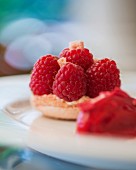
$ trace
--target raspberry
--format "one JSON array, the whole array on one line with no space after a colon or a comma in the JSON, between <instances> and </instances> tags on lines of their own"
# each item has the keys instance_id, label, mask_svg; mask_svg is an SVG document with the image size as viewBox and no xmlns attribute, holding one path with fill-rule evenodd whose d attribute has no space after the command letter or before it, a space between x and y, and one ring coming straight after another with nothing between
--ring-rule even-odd
<instances>
[{"instance_id":1,"label":"raspberry","mask_svg":"<svg viewBox=\"0 0 136 170\"><path fill-rule=\"evenodd\" d=\"M32 71L30 84L29 85L33 93L33 94L38 95L48 94L52 93L52 86L55 76L57 73L60 67L55 56L50 55L46 55L46 56L41 57L35 64Z\"/></svg>"},{"instance_id":2,"label":"raspberry","mask_svg":"<svg viewBox=\"0 0 136 170\"><path fill-rule=\"evenodd\" d=\"M107 58L101 60L99 60L95 63L89 68L88 69L86 73L87 75L87 95L90 97L94 97L98 96L101 91L110 91L114 89L116 87L120 87L121 83L120 78L120 72L116 65L115 61Z\"/></svg>"},{"instance_id":3,"label":"raspberry","mask_svg":"<svg viewBox=\"0 0 136 170\"><path fill-rule=\"evenodd\" d=\"M79 66L72 63L67 63L61 67L57 74L55 78L55 80L53 84L53 93L59 97L59 98L64 99L64 100L69 102L77 100L83 96L85 95L86 91L86 77L84 73L84 70Z\"/></svg>"},{"instance_id":4,"label":"raspberry","mask_svg":"<svg viewBox=\"0 0 136 170\"><path fill-rule=\"evenodd\" d=\"M77 42L71 42L69 46L70 47L65 49L60 53L60 57L65 57L67 62L70 62L76 64L80 66L85 70L87 70L89 67L90 66L93 64L93 56L89 51L88 49L84 48L84 46L83 42L79 42L81 41Z\"/></svg>"}]
</instances>

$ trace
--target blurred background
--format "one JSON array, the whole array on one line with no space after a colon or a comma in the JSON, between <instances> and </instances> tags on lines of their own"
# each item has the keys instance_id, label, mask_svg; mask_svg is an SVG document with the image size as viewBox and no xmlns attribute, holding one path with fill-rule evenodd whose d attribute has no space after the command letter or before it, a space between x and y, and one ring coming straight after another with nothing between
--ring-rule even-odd
<instances>
[{"instance_id":1,"label":"blurred background","mask_svg":"<svg viewBox=\"0 0 136 170\"><path fill-rule=\"evenodd\" d=\"M68 46L69 41L82 40L85 42L85 47L89 48L94 55L95 58L102 58L107 57L116 60L119 66L122 70L136 70L136 0L63 0L0 0L0 76L19 74L29 73L36 60L41 56L47 54L59 55L62 49Z\"/></svg>"}]
</instances>

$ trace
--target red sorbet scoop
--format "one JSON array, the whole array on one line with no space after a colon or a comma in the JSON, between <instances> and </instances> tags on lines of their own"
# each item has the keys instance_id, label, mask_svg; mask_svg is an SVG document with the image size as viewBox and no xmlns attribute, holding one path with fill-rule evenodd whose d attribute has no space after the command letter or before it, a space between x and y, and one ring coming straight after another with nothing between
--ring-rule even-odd
<instances>
[{"instance_id":1,"label":"red sorbet scoop","mask_svg":"<svg viewBox=\"0 0 136 170\"><path fill-rule=\"evenodd\" d=\"M102 133L118 135L131 136L136 136L136 99L135 99L131 97L126 93L117 87L114 91L110 92L101 92L99 96L92 100L88 102L83 103L79 105L81 111L79 114L77 121L77 132L82 133L82 132L97 133Z\"/></svg>"}]
</instances>

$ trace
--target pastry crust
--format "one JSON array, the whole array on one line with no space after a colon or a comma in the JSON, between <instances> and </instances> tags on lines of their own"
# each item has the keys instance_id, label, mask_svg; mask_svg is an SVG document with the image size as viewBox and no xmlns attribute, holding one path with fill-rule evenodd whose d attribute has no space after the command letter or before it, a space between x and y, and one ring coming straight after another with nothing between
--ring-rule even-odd
<instances>
[{"instance_id":1,"label":"pastry crust","mask_svg":"<svg viewBox=\"0 0 136 170\"><path fill-rule=\"evenodd\" d=\"M71 102L67 102L64 100L59 98L55 95L51 94L47 95L41 95L43 96L32 95L31 99L31 103L34 108L43 113L45 116L57 119L72 120L76 120L77 117L79 113L79 107L78 109L77 104L82 103L82 102L90 100L90 98L86 96L83 97L76 101Z\"/></svg>"}]
</instances>

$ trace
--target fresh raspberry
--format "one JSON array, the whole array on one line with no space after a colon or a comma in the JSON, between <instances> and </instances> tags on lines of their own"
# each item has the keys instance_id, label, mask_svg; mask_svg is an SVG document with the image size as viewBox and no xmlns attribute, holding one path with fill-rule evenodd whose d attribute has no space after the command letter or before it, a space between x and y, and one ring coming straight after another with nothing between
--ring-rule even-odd
<instances>
[{"instance_id":1,"label":"fresh raspberry","mask_svg":"<svg viewBox=\"0 0 136 170\"><path fill-rule=\"evenodd\" d=\"M84 70L79 66L72 63L66 63L65 65L61 67L57 74L55 78L55 80L53 84L53 93L59 97L59 98L64 99L64 100L69 102L77 100L83 96L85 95L86 91L86 77L84 73Z\"/></svg>"},{"instance_id":2,"label":"fresh raspberry","mask_svg":"<svg viewBox=\"0 0 136 170\"><path fill-rule=\"evenodd\" d=\"M93 56L89 51L88 49L84 48L84 43L79 41L80 42L71 42L69 46L70 47L65 49L60 53L60 57L65 57L67 62L70 62L76 64L80 66L85 70L87 70L89 67L90 66L93 64Z\"/></svg>"},{"instance_id":3,"label":"fresh raspberry","mask_svg":"<svg viewBox=\"0 0 136 170\"><path fill-rule=\"evenodd\" d=\"M116 87L120 87L121 83L120 78L120 72L116 65L115 61L107 58L104 59L96 61L90 68L89 67L86 73L87 75L87 95L90 97L94 97L98 96L101 91L110 91L114 89Z\"/></svg>"},{"instance_id":4,"label":"fresh raspberry","mask_svg":"<svg viewBox=\"0 0 136 170\"><path fill-rule=\"evenodd\" d=\"M41 57L35 64L32 71L30 84L29 85L34 95L39 95L48 94L52 93L52 86L55 76L57 73L60 67L55 56L50 55L46 55L46 56Z\"/></svg>"}]
</instances>

